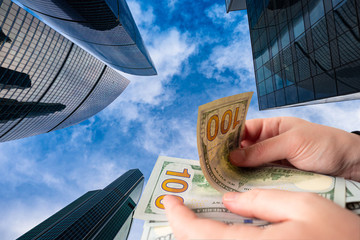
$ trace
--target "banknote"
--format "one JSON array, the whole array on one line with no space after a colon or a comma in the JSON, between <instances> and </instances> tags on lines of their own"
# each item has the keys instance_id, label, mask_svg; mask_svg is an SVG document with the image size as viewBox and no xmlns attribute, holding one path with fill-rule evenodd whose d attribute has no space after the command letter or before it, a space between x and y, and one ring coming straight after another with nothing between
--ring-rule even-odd
<instances>
[{"instance_id":1,"label":"banknote","mask_svg":"<svg viewBox=\"0 0 360 240\"><path fill-rule=\"evenodd\" d=\"M142 240L175 240L175 238L171 228L169 222L161 222L149 221L145 221L143 228L143 233L141 239ZM223 221L224 223L229 224L229 225L234 223L230 222Z\"/></svg>"},{"instance_id":2,"label":"banknote","mask_svg":"<svg viewBox=\"0 0 360 240\"><path fill-rule=\"evenodd\" d=\"M172 230L168 222L155 222L147 221L144 223L143 230L141 240L175 240L175 238L172 232Z\"/></svg>"},{"instance_id":3,"label":"banknote","mask_svg":"<svg viewBox=\"0 0 360 240\"><path fill-rule=\"evenodd\" d=\"M173 195L179 198L185 205L191 209L200 217L208 218L222 221L226 221L249 224L256 225L265 225L267 222L256 219L246 218L232 213L223 206L222 199L222 194L213 188L206 180L201 169L198 161L160 156L157 161L154 167L134 214L134 218L145 220L167 221L164 208L162 201L165 195Z\"/></svg>"},{"instance_id":4,"label":"banknote","mask_svg":"<svg viewBox=\"0 0 360 240\"><path fill-rule=\"evenodd\" d=\"M200 164L206 179L214 188L223 193L231 191L242 192L257 188L279 189L293 191L317 193L345 207L345 180L342 178L337 178L333 177L276 165L270 165L254 168L242 168L233 166L228 159L230 151L239 147L239 142L241 141L244 128L247 111L249 106L252 93L244 93L216 100L199 107L198 113L197 132L197 140Z\"/></svg>"},{"instance_id":5,"label":"banknote","mask_svg":"<svg viewBox=\"0 0 360 240\"><path fill-rule=\"evenodd\" d=\"M234 186L228 186L233 184L232 178L238 178L239 176L235 169L230 165L228 163L227 159L230 151L238 147L245 124L246 115L249 107L251 98L253 93L249 92L219 99L209 103L200 106L198 111L197 130L197 143L201 168L203 169L204 175L210 184L216 189L221 192L234 191Z\"/></svg>"},{"instance_id":6,"label":"banknote","mask_svg":"<svg viewBox=\"0 0 360 240\"><path fill-rule=\"evenodd\" d=\"M360 215L360 202L349 202L351 203L346 203L346 208L353 212L354 213L358 215Z\"/></svg>"},{"instance_id":7,"label":"banknote","mask_svg":"<svg viewBox=\"0 0 360 240\"><path fill-rule=\"evenodd\" d=\"M173 240L174 236L165 215L164 208L162 201L164 195L174 195L178 197L191 209L200 217L210 218L224 222L228 224L235 223L249 224L259 226L266 226L268 222L257 219L246 218L230 213L221 202L222 198L222 194L213 188L206 180L202 172L198 161L160 156L155 165L134 214L135 218L146 220L144 225L143 234L141 240ZM346 191L346 201L356 199L360 197L360 192L353 186L359 186L359 183L350 180L346 180L346 186L351 187L344 189L344 197ZM347 208L357 214L360 214L360 206L359 202L351 202L347 204ZM343 178L334 179L344 187L345 183ZM330 199L335 197L327 196L323 194L319 194ZM339 190L342 187L338 186Z\"/></svg>"},{"instance_id":8,"label":"banknote","mask_svg":"<svg viewBox=\"0 0 360 240\"><path fill-rule=\"evenodd\" d=\"M352 180L346 180L346 208L355 213L356 214L360 215L360 183Z\"/></svg>"},{"instance_id":9,"label":"banknote","mask_svg":"<svg viewBox=\"0 0 360 240\"><path fill-rule=\"evenodd\" d=\"M346 180L346 203L355 202L360 202L360 183L352 180Z\"/></svg>"}]
</instances>

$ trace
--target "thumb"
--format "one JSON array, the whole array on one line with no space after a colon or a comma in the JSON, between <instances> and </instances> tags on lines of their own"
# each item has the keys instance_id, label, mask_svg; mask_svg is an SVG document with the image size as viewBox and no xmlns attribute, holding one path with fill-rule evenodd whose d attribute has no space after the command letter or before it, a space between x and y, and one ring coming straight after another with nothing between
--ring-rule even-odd
<instances>
[{"instance_id":1,"label":"thumb","mask_svg":"<svg viewBox=\"0 0 360 240\"><path fill-rule=\"evenodd\" d=\"M248 167L252 167L279 160L291 158L290 153L296 148L297 144L289 134L285 133L265 140L254 144L248 147L237 149L230 152L229 159L232 164L236 166Z\"/></svg>"},{"instance_id":2,"label":"thumb","mask_svg":"<svg viewBox=\"0 0 360 240\"><path fill-rule=\"evenodd\" d=\"M298 219L303 218L304 212L307 213L309 205L308 201L302 201L305 199L315 203L320 196L312 193L295 192L271 189L255 189L244 193L230 192L223 195L223 202L226 208L227 208L234 213L246 217L256 218L272 222L281 222L293 219Z\"/></svg>"}]
</instances>

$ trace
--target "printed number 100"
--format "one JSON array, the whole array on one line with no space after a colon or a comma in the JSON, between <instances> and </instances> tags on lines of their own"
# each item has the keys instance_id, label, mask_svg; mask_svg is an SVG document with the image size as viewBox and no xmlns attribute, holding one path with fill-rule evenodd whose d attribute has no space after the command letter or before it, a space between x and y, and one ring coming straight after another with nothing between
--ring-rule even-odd
<instances>
[{"instance_id":1,"label":"printed number 100","mask_svg":"<svg viewBox=\"0 0 360 240\"><path fill-rule=\"evenodd\" d=\"M165 180L164 180L161 185L162 189L170 193L180 193L185 192L188 188L188 183L185 181L180 179L170 178ZM188 169L184 169L183 172L167 171L166 170L166 175L181 177L186 178L190 178L190 174L188 173ZM160 195L155 201L156 208L157 207L161 209L165 209L162 203L162 201L165 196L166 195ZM183 198L179 196L174 196L178 198L184 202ZM174 185L178 185L175 188Z\"/></svg>"}]
</instances>

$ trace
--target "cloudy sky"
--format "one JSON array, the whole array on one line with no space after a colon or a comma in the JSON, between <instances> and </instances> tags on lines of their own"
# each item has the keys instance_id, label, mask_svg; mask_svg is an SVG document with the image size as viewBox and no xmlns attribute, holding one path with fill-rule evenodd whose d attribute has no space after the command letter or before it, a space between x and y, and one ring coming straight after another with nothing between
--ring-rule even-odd
<instances>
[{"instance_id":1,"label":"cloudy sky","mask_svg":"<svg viewBox=\"0 0 360 240\"><path fill-rule=\"evenodd\" d=\"M162 155L197 160L196 133L197 107L216 99L248 91L256 92L246 12L240 11L226 14L224 0L215 1L211 0L194 1L186 0L132 0L128 3L158 72L158 76L148 77L138 77L124 74L131 82L122 95L107 108L95 116L75 126L47 134L0 144L0 239L14 239L27 231L87 191L104 187L126 171L133 168L139 168L147 180L158 156ZM349 131L360 129L360 116L359 101L354 101L263 111L258 110L257 96L255 93L248 114L248 119L278 116L296 116L315 122L340 128ZM130 239L140 239L142 221L135 221Z\"/></svg>"}]
</instances>

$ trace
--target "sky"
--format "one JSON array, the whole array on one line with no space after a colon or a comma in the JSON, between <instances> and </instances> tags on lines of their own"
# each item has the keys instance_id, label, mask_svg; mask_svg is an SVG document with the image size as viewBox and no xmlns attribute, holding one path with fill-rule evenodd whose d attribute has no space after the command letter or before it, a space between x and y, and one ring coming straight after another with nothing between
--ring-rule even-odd
<instances>
[{"instance_id":1,"label":"sky","mask_svg":"<svg viewBox=\"0 0 360 240\"><path fill-rule=\"evenodd\" d=\"M250 91L255 91L246 119L282 116L294 116L318 123L343 129L347 131L359 130L360 116L359 100L262 111L258 107L246 10L226 13L224 0L212 0L192 1L186 0L128 0L128 4L158 72L157 76L141 77L124 74L131 82L125 90L114 102L101 112L80 124L50 133L4 143L0 143L0 239L15 239L41 222L89 190L102 189L129 169L139 168L147 180L159 155L198 160L196 140L196 126L198 106L219 98ZM129 239L140 239L143 221L135 220Z\"/></svg>"}]
</instances>

